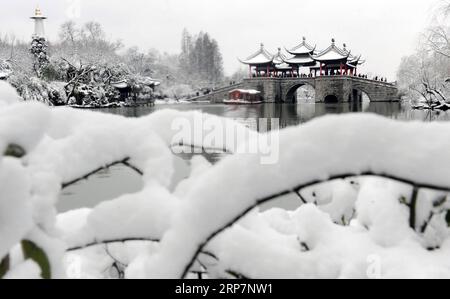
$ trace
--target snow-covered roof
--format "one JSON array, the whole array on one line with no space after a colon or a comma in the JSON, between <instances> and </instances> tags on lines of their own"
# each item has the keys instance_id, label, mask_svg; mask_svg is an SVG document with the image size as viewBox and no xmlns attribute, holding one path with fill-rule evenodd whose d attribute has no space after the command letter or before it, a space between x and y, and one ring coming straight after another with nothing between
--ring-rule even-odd
<instances>
[{"instance_id":1,"label":"snow-covered roof","mask_svg":"<svg viewBox=\"0 0 450 299\"><path fill-rule=\"evenodd\" d=\"M286 58L286 56L281 52L281 48L278 48L278 52L277 53L273 58L272 60L275 65L282 64L283 64Z\"/></svg>"},{"instance_id":2,"label":"snow-covered roof","mask_svg":"<svg viewBox=\"0 0 450 299\"><path fill-rule=\"evenodd\" d=\"M111 81L111 85L116 88L121 89L123 89L129 87L129 85L126 80L120 80L122 81L112 82Z\"/></svg>"},{"instance_id":3,"label":"snow-covered roof","mask_svg":"<svg viewBox=\"0 0 450 299\"><path fill-rule=\"evenodd\" d=\"M144 77L142 81L142 84L152 86L159 86L160 84L160 82L159 81L154 79L150 77Z\"/></svg>"},{"instance_id":4,"label":"snow-covered roof","mask_svg":"<svg viewBox=\"0 0 450 299\"><path fill-rule=\"evenodd\" d=\"M314 60L312 58L308 56L309 57L298 56L294 56L294 57L286 59L285 58L285 62L289 64L302 65L306 65L313 64L314 62Z\"/></svg>"},{"instance_id":5,"label":"snow-covered roof","mask_svg":"<svg viewBox=\"0 0 450 299\"><path fill-rule=\"evenodd\" d=\"M292 68L289 64L285 63L281 63L283 64L279 64L275 65L275 68L278 70L291 70Z\"/></svg>"},{"instance_id":6,"label":"snow-covered roof","mask_svg":"<svg viewBox=\"0 0 450 299\"><path fill-rule=\"evenodd\" d=\"M328 48L321 52L316 55L311 56L314 60L323 62L327 61L348 60L350 55L350 51L345 51L336 46L335 41L336 40L332 39L332 43Z\"/></svg>"},{"instance_id":7,"label":"snow-covered roof","mask_svg":"<svg viewBox=\"0 0 450 299\"><path fill-rule=\"evenodd\" d=\"M314 47L307 43L305 37L303 37L302 42L300 44L289 50L287 50L290 54L295 55L304 55L313 54L316 47L314 45Z\"/></svg>"},{"instance_id":8,"label":"snow-covered roof","mask_svg":"<svg viewBox=\"0 0 450 299\"><path fill-rule=\"evenodd\" d=\"M137 84L140 84L148 86L159 86L160 84L160 82L150 77L142 77L144 78L139 78ZM111 84L112 86L119 89L122 89L130 87L130 83L126 80L119 80L121 81L111 82Z\"/></svg>"},{"instance_id":9,"label":"snow-covered roof","mask_svg":"<svg viewBox=\"0 0 450 299\"><path fill-rule=\"evenodd\" d=\"M352 65L353 66L361 65L365 63L365 60L361 59L361 56L360 56L350 61L349 59L348 64Z\"/></svg>"},{"instance_id":10,"label":"snow-covered roof","mask_svg":"<svg viewBox=\"0 0 450 299\"><path fill-rule=\"evenodd\" d=\"M261 44L260 48L257 52L250 56L245 60L240 60L241 62L242 63L250 65L256 65L267 64L272 63L274 55L271 54L265 49L263 44Z\"/></svg>"},{"instance_id":11,"label":"snow-covered roof","mask_svg":"<svg viewBox=\"0 0 450 299\"><path fill-rule=\"evenodd\" d=\"M231 91L228 93L232 93L238 91L241 93L254 94L260 94L261 92L257 90L249 89L235 89Z\"/></svg>"},{"instance_id":12,"label":"snow-covered roof","mask_svg":"<svg viewBox=\"0 0 450 299\"><path fill-rule=\"evenodd\" d=\"M347 46L344 42L343 47L343 51L348 54L348 63L352 65L353 66L357 65L361 65L361 64L365 63L365 60L361 59L362 55L356 56L352 55L347 49Z\"/></svg>"}]
</instances>

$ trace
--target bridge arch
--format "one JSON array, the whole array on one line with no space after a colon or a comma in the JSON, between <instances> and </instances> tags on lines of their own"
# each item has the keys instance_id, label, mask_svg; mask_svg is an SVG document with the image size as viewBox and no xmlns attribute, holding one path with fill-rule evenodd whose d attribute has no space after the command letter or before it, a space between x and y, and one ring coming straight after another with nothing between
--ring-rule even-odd
<instances>
[{"instance_id":1,"label":"bridge arch","mask_svg":"<svg viewBox=\"0 0 450 299\"><path fill-rule=\"evenodd\" d=\"M324 103L328 104L332 104L340 102L339 101L339 100L337 96L333 94L328 94L330 95L325 96L324 101Z\"/></svg>"},{"instance_id":2,"label":"bridge arch","mask_svg":"<svg viewBox=\"0 0 450 299\"><path fill-rule=\"evenodd\" d=\"M384 101L389 101L393 100L395 95L397 91L395 86L390 85L386 83L375 81L371 81L363 80L356 78L353 82L352 86L353 90L356 90L362 93L365 93L371 102ZM390 90L395 90L395 93L392 95L390 94Z\"/></svg>"},{"instance_id":3,"label":"bridge arch","mask_svg":"<svg viewBox=\"0 0 450 299\"><path fill-rule=\"evenodd\" d=\"M296 103L297 101L297 93L298 89L304 86L306 86L311 87L315 92L315 87L312 83L304 81L298 81L300 82L295 82L295 83L288 86L287 86L285 94L283 96L284 102L289 103Z\"/></svg>"},{"instance_id":4,"label":"bridge arch","mask_svg":"<svg viewBox=\"0 0 450 299\"><path fill-rule=\"evenodd\" d=\"M373 95L371 95L370 91L369 91L365 88L359 85L354 85L352 88L351 93L349 96L349 101L352 101L363 102L366 97L369 101L373 101Z\"/></svg>"}]
</instances>

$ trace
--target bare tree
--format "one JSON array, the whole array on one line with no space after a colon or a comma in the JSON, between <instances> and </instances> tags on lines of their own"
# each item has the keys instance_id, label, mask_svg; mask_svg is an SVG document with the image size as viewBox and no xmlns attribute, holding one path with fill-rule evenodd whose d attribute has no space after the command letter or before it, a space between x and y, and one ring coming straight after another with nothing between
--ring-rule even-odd
<instances>
[{"instance_id":1,"label":"bare tree","mask_svg":"<svg viewBox=\"0 0 450 299\"><path fill-rule=\"evenodd\" d=\"M62 43L66 42L73 46L75 46L77 39L78 41L79 32L74 21L70 21L63 23L60 28L59 37Z\"/></svg>"},{"instance_id":2,"label":"bare tree","mask_svg":"<svg viewBox=\"0 0 450 299\"><path fill-rule=\"evenodd\" d=\"M447 21L449 16L450 8L450 0L442 0L436 8L435 13L430 26L424 32L419 42L418 48L415 54L403 59L398 73L399 86L413 99L419 99L426 102L429 107L442 105L449 101L450 97L450 88L449 84L450 70L450 25Z\"/></svg>"},{"instance_id":3,"label":"bare tree","mask_svg":"<svg viewBox=\"0 0 450 299\"><path fill-rule=\"evenodd\" d=\"M428 29L426 35L427 43L431 51L446 57L446 58L450 58L450 26L438 25L440 26L435 26Z\"/></svg>"}]
</instances>

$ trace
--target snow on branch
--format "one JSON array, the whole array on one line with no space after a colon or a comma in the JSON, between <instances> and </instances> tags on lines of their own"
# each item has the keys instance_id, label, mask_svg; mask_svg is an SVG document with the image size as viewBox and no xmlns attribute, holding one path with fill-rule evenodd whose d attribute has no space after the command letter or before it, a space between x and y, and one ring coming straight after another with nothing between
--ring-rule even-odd
<instances>
[{"instance_id":1,"label":"snow on branch","mask_svg":"<svg viewBox=\"0 0 450 299\"><path fill-rule=\"evenodd\" d=\"M221 162L220 168L212 168L201 175L198 180L209 184L195 184L186 196L188 204L182 204L182 208L175 216L170 235L165 235L161 244L166 250L148 261L146 276L153 277L152 273L160 277L182 277L186 274L197 254L206 244L221 232L235 223L259 204L301 188L330 178L369 174L379 175L430 188L449 190L450 186L447 179L450 174L450 169L441 167L443 162L448 159L449 140L445 138L434 138L438 131L444 133L448 128L448 124L433 124L401 123L374 116L328 116L294 129L288 129L280 133L280 147L282 151L279 162L275 165L261 165L256 157L232 156ZM188 219L197 219L200 215L208 215L204 221L193 222ZM161 267L174 259L175 251L177 257L172 267ZM233 173L234 175L224 180L222 173ZM176 249L181 247L185 249L182 253ZM227 192L217 192L217 190L227 190ZM249 182L255 187L249 188Z\"/></svg>"},{"instance_id":2,"label":"snow on branch","mask_svg":"<svg viewBox=\"0 0 450 299\"><path fill-rule=\"evenodd\" d=\"M397 252L415 252L408 259L413 264L428 260L428 249L447 250L443 245L448 237L450 177L449 158L450 141L447 137L450 126L445 123L403 123L372 115L328 116L279 132L279 159L273 164L261 164L260 154L237 154L236 147L245 147L254 138L268 139L271 135L254 132L230 120L194 112L161 111L139 119L62 108L50 109L38 103L9 104L0 109L0 150L5 154L0 157L0 216L7 230L0 230L0 274L10 277L28 276L64 277L63 257L72 256L98 263L96 275L100 275L113 259L120 275L127 278L164 277L186 277L188 273L206 274L210 277L276 277L284 273L290 277L308 275L324 276L324 256L336 256L328 276L362 276L351 271L360 267L345 267L353 262L359 265L373 252L388 256ZM55 216L55 207L60 191L104 169L121 163L140 174L144 185L141 190L102 202L93 208L76 210ZM172 147L181 144L200 149L217 149L232 153L213 166L198 158L193 158L190 177L172 189L174 155ZM232 146L227 141L200 139L184 128L189 127L208 133L213 123L232 127L240 136ZM264 212L256 211L259 205L290 195L297 196L300 208L292 213L275 209ZM11 248L29 239L39 257L11 263ZM107 244L108 265L95 256L94 247ZM322 182L336 181L328 199L323 193ZM347 249L344 243L361 245L361 253ZM432 255L431 263L447 268L447 263ZM398 276L398 262L391 262L388 269ZM198 129L194 124L199 121L209 124ZM383 183L374 182L373 176L384 178ZM304 252L313 252L315 257L307 256Z\"/></svg>"},{"instance_id":3,"label":"snow on branch","mask_svg":"<svg viewBox=\"0 0 450 299\"><path fill-rule=\"evenodd\" d=\"M101 171L108 169L116 165L117 165L121 164L126 166L133 170L140 175L143 175L143 172L136 167L130 164L129 162L130 158L126 158L124 159L119 161L113 162L105 166L101 167L98 168L79 178L77 178L69 182L63 183L62 185L62 189L64 189L77 183L83 180L85 180L98 173Z\"/></svg>"}]
</instances>

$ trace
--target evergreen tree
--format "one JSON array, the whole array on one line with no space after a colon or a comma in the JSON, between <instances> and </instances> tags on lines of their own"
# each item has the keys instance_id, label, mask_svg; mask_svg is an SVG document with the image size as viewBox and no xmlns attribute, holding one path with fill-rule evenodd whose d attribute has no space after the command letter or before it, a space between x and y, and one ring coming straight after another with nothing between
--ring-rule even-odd
<instances>
[{"instance_id":1,"label":"evergreen tree","mask_svg":"<svg viewBox=\"0 0 450 299\"><path fill-rule=\"evenodd\" d=\"M182 41L180 59L180 67L186 78L193 84L210 86L219 83L223 80L223 61L217 41L211 38L208 33L200 32L194 39L185 28L182 34Z\"/></svg>"},{"instance_id":2,"label":"evergreen tree","mask_svg":"<svg viewBox=\"0 0 450 299\"><path fill-rule=\"evenodd\" d=\"M30 51L33 56L34 59L33 64L33 69L37 77L41 78L45 69L47 68L50 62L49 57L47 53L48 49L48 45L46 39L42 37L39 37L35 36L32 41Z\"/></svg>"}]
</instances>

